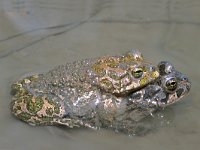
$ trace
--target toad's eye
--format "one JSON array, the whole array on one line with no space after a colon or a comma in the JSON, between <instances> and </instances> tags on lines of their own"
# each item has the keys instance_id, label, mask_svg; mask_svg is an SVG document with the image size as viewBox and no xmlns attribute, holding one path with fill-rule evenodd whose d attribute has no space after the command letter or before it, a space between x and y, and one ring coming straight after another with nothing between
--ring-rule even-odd
<instances>
[{"instance_id":1,"label":"toad's eye","mask_svg":"<svg viewBox=\"0 0 200 150\"><path fill-rule=\"evenodd\" d=\"M167 90L172 92L176 90L177 86L177 80L174 78L170 78L172 79L167 80L165 84L165 85L167 89Z\"/></svg>"},{"instance_id":2,"label":"toad's eye","mask_svg":"<svg viewBox=\"0 0 200 150\"><path fill-rule=\"evenodd\" d=\"M143 69L141 68L136 68L132 71L132 75L136 78L140 78L143 74Z\"/></svg>"}]
</instances>

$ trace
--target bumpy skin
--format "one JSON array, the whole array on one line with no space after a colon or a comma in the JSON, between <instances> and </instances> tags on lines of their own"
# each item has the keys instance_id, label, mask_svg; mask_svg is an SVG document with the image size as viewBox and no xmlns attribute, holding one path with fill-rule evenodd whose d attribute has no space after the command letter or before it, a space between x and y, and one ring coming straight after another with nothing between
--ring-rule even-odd
<instances>
[{"instance_id":1,"label":"bumpy skin","mask_svg":"<svg viewBox=\"0 0 200 150\"><path fill-rule=\"evenodd\" d=\"M115 56L106 56L94 59L88 59L81 61L77 61L56 67L56 68L45 74L34 75L21 79L23 80L18 81L12 85L13 100L12 105L12 111L18 118L31 124L47 124L62 123L68 126L73 126L76 124L72 121L83 123L81 122L85 122L84 118L91 118L95 115L97 103L105 99L110 95L115 97L114 95L122 97L142 87L158 78L159 74L155 67L151 64L145 61L139 51L130 51L123 55Z\"/></svg>"},{"instance_id":2,"label":"bumpy skin","mask_svg":"<svg viewBox=\"0 0 200 150\"><path fill-rule=\"evenodd\" d=\"M45 74L33 75L25 78L13 84L12 87L13 100L11 104L11 108L14 115L20 119L32 125L52 125L61 124L70 127L81 126L93 128L107 127L111 127L117 130L125 130L130 133L135 131L137 126L137 122L147 116L160 107L164 107L177 101L187 93L190 88L190 84L186 77L174 69L167 71L166 67L172 65L166 62L161 62L159 65L159 70L162 74L158 79L158 72L154 66L144 61L141 55L138 51L133 51L121 56L116 56L104 57L96 59L89 59L68 64L58 67ZM168 82L169 79L176 79L176 88L168 90L168 86L172 83L173 87L175 82Z\"/></svg>"},{"instance_id":3,"label":"bumpy skin","mask_svg":"<svg viewBox=\"0 0 200 150\"><path fill-rule=\"evenodd\" d=\"M120 105L125 105L124 109L122 106L117 107L117 112L121 112L119 113L112 113L115 114L114 121L110 122L104 126L109 126L109 125L113 128L127 133L131 135L134 134L140 134L144 132L140 130L146 130L145 125L140 123L140 122L144 118L150 115L152 115L153 112L157 110L162 109L179 101L182 97L186 96L190 90L191 86L191 84L188 78L183 74L175 70L174 66L168 62L161 62L157 65L160 71L160 77L155 81L151 83L142 89L141 89L130 94L125 98L121 100ZM105 118L104 116L101 118Z\"/></svg>"}]
</instances>

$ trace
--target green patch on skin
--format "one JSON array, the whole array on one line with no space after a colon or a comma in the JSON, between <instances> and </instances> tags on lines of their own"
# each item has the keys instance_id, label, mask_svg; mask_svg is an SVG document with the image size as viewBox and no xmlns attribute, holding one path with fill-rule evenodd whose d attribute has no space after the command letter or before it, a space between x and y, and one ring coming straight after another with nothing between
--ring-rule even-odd
<instances>
[{"instance_id":1,"label":"green patch on skin","mask_svg":"<svg viewBox=\"0 0 200 150\"><path fill-rule=\"evenodd\" d=\"M60 113L60 109L57 104L54 108L54 113L59 114Z\"/></svg>"},{"instance_id":2,"label":"green patch on skin","mask_svg":"<svg viewBox=\"0 0 200 150\"><path fill-rule=\"evenodd\" d=\"M44 117L35 118L31 120L29 120L29 123L32 123L36 125L51 125L51 123L53 119L52 117L42 116Z\"/></svg>"},{"instance_id":3,"label":"green patch on skin","mask_svg":"<svg viewBox=\"0 0 200 150\"><path fill-rule=\"evenodd\" d=\"M20 119L31 124L35 124L40 125L44 124L48 125L52 124L53 118L53 114L55 113L59 114L60 112L60 105L53 101L47 101L50 103L55 107L51 108L47 108L46 111L46 112L48 116L44 116L40 117L37 115L37 112L41 110L43 108L44 102L44 97L40 96L37 96L35 97L25 88L24 87L25 84L29 84L30 83L38 78L38 76L35 75L28 77L13 84L11 86L12 91L11 91L14 96L12 99L11 108L13 113ZM26 105L27 112L23 112L22 107L24 105Z\"/></svg>"},{"instance_id":4,"label":"green patch on skin","mask_svg":"<svg viewBox=\"0 0 200 150\"><path fill-rule=\"evenodd\" d=\"M15 83L11 85L11 94L15 95L16 93L17 95L18 90L19 92L22 87L21 84L20 84Z\"/></svg>"},{"instance_id":5,"label":"green patch on skin","mask_svg":"<svg viewBox=\"0 0 200 150\"><path fill-rule=\"evenodd\" d=\"M23 88L21 83L15 83L11 85L11 94L15 96L16 97L21 97L21 96L26 94L28 92Z\"/></svg>"},{"instance_id":6,"label":"green patch on skin","mask_svg":"<svg viewBox=\"0 0 200 150\"><path fill-rule=\"evenodd\" d=\"M139 83L141 84L139 85L145 85L148 81L148 79L145 75L144 77L140 79Z\"/></svg>"},{"instance_id":7,"label":"green patch on skin","mask_svg":"<svg viewBox=\"0 0 200 150\"><path fill-rule=\"evenodd\" d=\"M32 75L32 76L25 78L11 85L11 94L16 96L17 97L21 97L19 96L28 94L27 90L23 88L23 85L28 83L25 82L30 81L31 82L37 79L39 77L36 75Z\"/></svg>"},{"instance_id":8,"label":"green patch on skin","mask_svg":"<svg viewBox=\"0 0 200 150\"><path fill-rule=\"evenodd\" d=\"M36 113L40 110L42 109L44 103L42 99L42 97L37 97L36 96L35 101L34 103L33 98L34 97L30 96L25 100L27 102L25 102L27 106L27 110L32 113Z\"/></svg>"},{"instance_id":9,"label":"green patch on skin","mask_svg":"<svg viewBox=\"0 0 200 150\"><path fill-rule=\"evenodd\" d=\"M52 117L42 116L44 117L40 118L42 120L38 123L41 124L49 124L50 125L53 120L53 118Z\"/></svg>"},{"instance_id":10,"label":"green patch on skin","mask_svg":"<svg viewBox=\"0 0 200 150\"><path fill-rule=\"evenodd\" d=\"M34 120L31 122L37 125L40 125L41 124L41 120Z\"/></svg>"},{"instance_id":11,"label":"green patch on skin","mask_svg":"<svg viewBox=\"0 0 200 150\"><path fill-rule=\"evenodd\" d=\"M53 109L52 108L48 108L46 109L46 113L48 116L52 116L53 112Z\"/></svg>"},{"instance_id":12,"label":"green patch on skin","mask_svg":"<svg viewBox=\"0 0 200 150\"><path fill-rule=\"evenodd\" d=\"M21 88L21 84L17 83L15 83L11 85L12 90L13 89L17 89L17 90Z\"/></svg>"},{"instance_id":13,"label":"green patch on skin","mask_svg":"<svg viewBox=\"0 0 200 150\"><path fill-rule=\"evenodd\" d=\"M30 114L25 112L20 112L22 113L18 114L17 118L18 116L21 120L26 121L30 119L31 117L31 115Z\"/></svg>"},{"instance_id":14,"label":"green patch on skin","mask_svg":"<svg viewBox=\"0 0 200 150\"><path fill-rule=\"evenodd\" d=\"M53 113L58 114L60 113L60 108L59 104L58 104L55 102L51 100L48 100L48 103L54 106L54 112L52 109Z\"/></svg>"}]
</instances>

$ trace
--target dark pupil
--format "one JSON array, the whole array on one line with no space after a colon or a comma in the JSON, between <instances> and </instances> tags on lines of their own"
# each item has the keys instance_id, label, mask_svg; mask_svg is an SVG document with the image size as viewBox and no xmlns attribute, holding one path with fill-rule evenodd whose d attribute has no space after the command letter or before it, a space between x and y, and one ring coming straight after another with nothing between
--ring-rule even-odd
<instances>
[{"instance_id":1,"label":"dark pupil","mask_svg":"<svg viewBox=\"0 0 200 150\"><path fill-rule=\"evenodd\" d=\"M175 81L168 81L166 84L166 85L169 91L170 90L175 90L177 87L177 82Z\"/></svg>"},{"instance_id":2,"label":"dark pupil","mask_svg":"<svg viewBox=\"0 0 200 150\"><path fill-rule=\"evenodd\" d=\"M134 72L134 76L137 78L141 77L143 73L143 71L142 70L138 70Z\"/></svg>"}]
</instances>

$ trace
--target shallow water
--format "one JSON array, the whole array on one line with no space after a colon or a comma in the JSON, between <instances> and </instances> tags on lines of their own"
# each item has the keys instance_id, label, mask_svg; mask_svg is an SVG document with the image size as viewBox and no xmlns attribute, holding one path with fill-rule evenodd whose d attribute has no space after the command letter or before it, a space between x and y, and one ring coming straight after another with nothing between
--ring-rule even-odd
<instances>
[{"instance_id":1,"label":"shallow water","mask_svg":"<svg viewBox=\"0 0 200 150\"><path fill-rule=\"evenodd\" d=\"M158 149L187 149L198 149L200 146L200 95L199 91L200 75L200 49L200 0L100 0L13 0L1 0L0 3L0 134L0 149L4 150L41 149L80 149L84 150L91 149L147 149L151 150ZM47 71L57 65L76 60L108 54L116 54L124 52L131 48L136 48L140 49L145 57L155 63L157 63L162 60L167 60L171 62L182 72L188 75L192 82L192 88L190 94L180 102L172 106L164 113L170 118L171 124L168 126L164 126L144 136L139 136L130 137L122 134L118 134L107 130L93 131L85 129L71 130L63 128L53 127L33 127L19 121L12 116L9 109L10 97L10 84L24 74L35 72L42 72Z\"/></svg>"}]
</instances>

